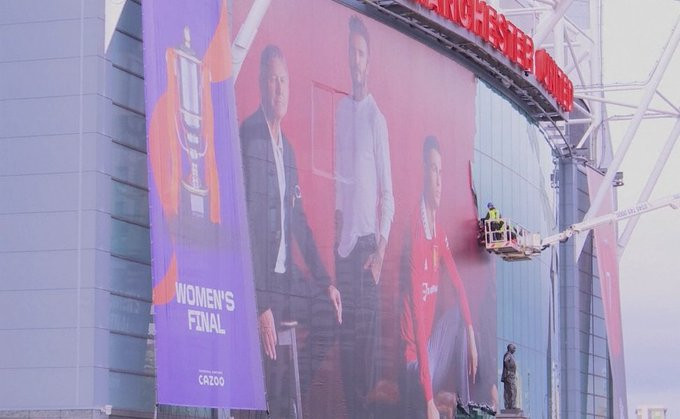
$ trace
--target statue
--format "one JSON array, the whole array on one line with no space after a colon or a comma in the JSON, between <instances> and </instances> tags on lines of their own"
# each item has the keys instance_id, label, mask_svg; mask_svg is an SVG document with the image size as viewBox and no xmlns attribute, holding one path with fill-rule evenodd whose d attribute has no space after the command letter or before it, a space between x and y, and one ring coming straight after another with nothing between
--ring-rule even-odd
<instances>
[{"instance_id":1,"label":"statue","mask_svg":"<svg viewBox=\"0 0 680 419\"><path fill-rule=\"evenodd\" d=\"M507 347L507 351L503 358L503 367L501 380L504 384L504 393L505 409L509 410L512 409L517 409L517 395L516 372L516 364L513 355L516 349L515 344L509 344Z\"/></svg>"}]
</instances>

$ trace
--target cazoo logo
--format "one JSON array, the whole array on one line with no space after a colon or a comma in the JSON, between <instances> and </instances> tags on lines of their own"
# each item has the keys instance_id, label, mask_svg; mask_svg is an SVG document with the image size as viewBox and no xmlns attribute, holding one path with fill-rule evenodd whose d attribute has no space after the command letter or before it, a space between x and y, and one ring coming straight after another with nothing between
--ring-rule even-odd
<instances>
[{"instance_id":1,"label":"cazoo logo","mask_svg":"<svg viewBox=\"0 0 680 419\"><path fill-rule=\"evenodd\" d=\"M219 375L203 374L199 374L198 379L199 385L204 386L216 386L223 387L225 384L225 380L223 376Z\"/></svg>"}]
</instances>

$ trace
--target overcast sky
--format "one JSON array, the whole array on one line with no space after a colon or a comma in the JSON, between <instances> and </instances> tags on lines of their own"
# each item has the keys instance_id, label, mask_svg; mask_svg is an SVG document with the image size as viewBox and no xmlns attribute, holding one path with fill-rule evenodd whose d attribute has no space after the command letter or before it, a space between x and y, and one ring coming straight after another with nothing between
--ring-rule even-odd
<instances>
[{"instance_id":1,"label":"overcast sky","mask_svg":"<svg viewBox=\"0 0 680 419\"><path fill-rule=\"evenodd\" d=\"M668 407L669 418L680 418L680 251L680 210L662 209L642 217L620 261L621 277L621 296L629 413L633 419L636 406L644 404L659 404ZM605 0L603 15L604 70L605 83L645 81L660 57L680 11L680 0ZM669 134L675 121L668 119L643 121L621 169L624 173L625 187L618 188L619 208L631 205L636 201ZM675 148L652 194L652 199L680 192L680 143ZM660 86L660 91L680 107L680 47L675 54ZM628 122L610 123L614 148L618 145L628 126ZM623 93L607 93L608 98L638 103L642 91ZM622 108L609 106L609 114L622 113ZM655 100L654 105L668 109L661 101ZM623 222L618 228L621 233L625 226Z\"/></svg>"}]
</instances>

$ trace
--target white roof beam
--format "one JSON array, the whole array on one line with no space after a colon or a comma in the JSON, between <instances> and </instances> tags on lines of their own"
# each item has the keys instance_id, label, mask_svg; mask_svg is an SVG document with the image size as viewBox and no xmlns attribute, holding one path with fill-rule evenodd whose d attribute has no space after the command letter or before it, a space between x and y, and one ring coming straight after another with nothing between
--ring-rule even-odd
<instances>
[{"instance_id":1,"label":"white roof beam","mask_svg":"<svg viewBox=\"0 0 680 419\"><path fill-rule=\"evenodd\" d=\"M573 47L571 41L567 35L566 39L567 43L567 46L573 61L575 63L575 67L573 67L577 70L577 74L580 81L581 85L585 85L587 84L577 58Z\"/></svg>"},{"instance_id":2,"label":"white roof beam","mask_svg":"<svg viewBox=\"0 0 680 419\"><path fill-rule=\"evenodd\" d=\"M574 0L561 0L556 6L552 12L543 17L539 23L533 38L534 40L535 49L540 49L542 45L555 26L562 18L573 1Z\"/></svg>"},{"instance_id":3,"label":"white roof beam","mask_svg":"<svg viewBox=\"0 0 680 419\"><path fill-rule=\"evenodd\" d=\"M535 14L544 12L552 10L551 8L547 7L526 7L528 8L523 8L503 9L502 12L506 17L511 16L523 15L530 14Z\"/></svg>"},{"instance_id":4,"label":"white roof beam","mask_svg":"<svg viewBox=\"0 0 680 419\"><path fill-rule=\"evenodd\" d=\"M591 201L591 205L584 217L584 221L591 219L596 215L607 193L612 186L613 180L633 140L641 122L650 104L653 97L674 53L680 39L680 17L675 22L674 29L664 50L661 57L654 70L649 84L644 91L643 96L620 144L608 168L601 185L595 196ZM577 242L577 247L575 255L580 255L585 241Z\"/></svg>"},{"instance_id":5,"label":"white roof beam","mask_svg":"<svg viewBox=\"0 0 680 419\"><path fill-rule=\"evenodd\" d=\"M592 101L599 102L607 104L619 106L628 108L639 109L638 105L628 103L594 96L577 94L573 97L582 99L588 101ZM672 111L653 108L647 107L644 111L649 111L661 114L665 114L674 117L680 116L680 113L677 111Z\"/></svg>"},{"instance_id":6,"label":"white roof beam","mask_svg":"<svg viewBox=\"0 0 680 419\"><path fill-rule=\"evenodd\" d=\"M649 200L652 192L661 174L680 135L680 118L678 118L670 134L669 135L663 148L659 155L655 165L638 200L639 203ZM639 216L635 216L628 221L624 231L618 241L618 250L619 258L622 256L639 219Z\"/></svg>"},{"instance_id":7,"label":"white roof beam","mask_svg":"<svg viewBox=\"0 0 680 419\"><path fill-rule=\"evenodd\" d=\"M656 94L672 108L677 112L680 114L680 108L679 108L675 105L664 95L657 89Z\"/></svg>"},{"instance_id":8,"label":"white roof beam","mask_svg":"<svg viewBox=\"0 0 680 419\"><path fill-rule=\"evenodd\" d=\"M582 51L580 55L576 58L574 60L565 70L565 74L570 74L576 67L580 65L583 60L588 57L590 53L590 49L588 48Z\"/></svg>"}]
</instances>

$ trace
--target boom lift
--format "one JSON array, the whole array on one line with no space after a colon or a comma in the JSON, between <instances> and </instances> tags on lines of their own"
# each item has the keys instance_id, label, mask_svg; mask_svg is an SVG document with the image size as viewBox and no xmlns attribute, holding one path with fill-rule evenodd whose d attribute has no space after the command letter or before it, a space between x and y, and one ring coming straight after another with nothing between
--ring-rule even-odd
<instances>
[{"instance_id":1,"label":"boom lift","mask_svg":"<svg viewBox=\"0 0 680 419\"><path fill-rule=\"evenodd\" d=\"M655 200L642 202L631 207L619 210L578 223L572 225L560 233L541 239L539 234L531 232L506 218L502 218L494 223L490 220L485 221L483 227L483 235L485 248L489 251L497 254L507 261L515 261L528 260L547 248L556 244L567 240L575 234L588 231L603 224L620 221L669 206L674 209L680 208L680 193Z\"/></svg>"},{"instance_id":2,"label":"boom lift","mask_svg":"<svg viewBox=\"0 0 680 419\"><path fill-rule=\"evenodd\" d=\"M501 256L505 261L514 261L527 260L536 254L541 253L541 242L540 235L536 233L532 233L525 228L507 218L501 218L497 220L485 220L483 226L483 238L486 249Z\"/></svg>"}]
</instances>

